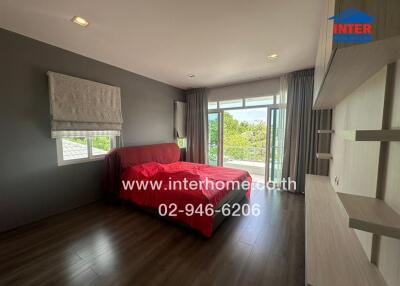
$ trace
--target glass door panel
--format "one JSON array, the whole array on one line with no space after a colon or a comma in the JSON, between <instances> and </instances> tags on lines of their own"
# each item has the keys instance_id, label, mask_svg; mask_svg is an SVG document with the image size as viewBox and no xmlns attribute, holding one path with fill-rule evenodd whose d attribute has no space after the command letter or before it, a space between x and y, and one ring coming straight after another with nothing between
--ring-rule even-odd
<instances>
[{"instance_id":1,"label":"glass door panel","mask_svg":"<svg viewBox=\"0 0 400 286\"><path fill-rule=\"evenodd\" d=\"M230 110L225 110L223 114L223 140L222 144L223 156L223 166L245 170L249 172L252 177L254 182L265 183L265 177L266 150L267 114L267 107L261 108L249 108Z\"/></svg>"},{"instance_id":2,"label":"glass door panel","mask_svg":"<svg viewBox=\"0 0 400 286\"><path fill-rule=\"evenodd\" d=\"M208 116L208 164L217 166L219 162L220 146L219 142L220 132L220 114L216 112L217 113L209 113Z\"/></svg>"},{"instance_id":3,"label":"glass door panel","mask_svg":"<svg viewBox=\"0 0 400 286\"><path fill-rule=\"evenodd\" d=\"M272 108L274 109L270 109L269 119L270 129L269 137L268 168L268 181L279 182L281 181L282 172L283 156L284 148L283 150L284 145L285 119L286 113L285 109Z\"/></svg>"}]
</instances>

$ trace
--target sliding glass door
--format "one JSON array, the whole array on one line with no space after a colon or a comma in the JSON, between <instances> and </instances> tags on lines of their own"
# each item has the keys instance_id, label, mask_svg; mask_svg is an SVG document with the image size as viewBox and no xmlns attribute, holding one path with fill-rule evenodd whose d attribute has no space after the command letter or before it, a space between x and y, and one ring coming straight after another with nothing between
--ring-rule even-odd
<instances>
[{"instance_id":1,"label":"sliding glass door","mask_svg":"<svg viewBox=\"0 0 400 286\"><path fill-rule=\"evenodd\" d=\"M248 98L236 100L230 100L215 102L209 102L208 125L209 138L208 139L208 150L209 164L246 170L251 174L254 182L264 183L268 181L280 182L281 178L281 174L283 158L283 151L285 120L285 104L279 96L280 95L257 98Z\"/></svg>"},{"instance_id":2,"label":"sliding glass door","mask_svg":"<svg viewBox=\"0 0 400 286\"><path fill-rule=\"evenodd\" d=\"M214 166L220 165L220 131L220 115L219 111L214 113L209 113L208 116L208 163L211 165L216 165Z\"/></svg>"},{"instance_id":3,"label":"sliding glass door","mask_svg":"<svg viewBox=\"0 0 400 286\"><path fill-rule=\"evenodd\" d=\"M254 182L265 183L265 177L266 148L267 144L267 118L268 110L265 106L260 108L246 108L223 111L223 138L222 142L223 150L223 166L245 170L251 174Z\"/></svg>"},{"instance_id":4,"label":"sliding glass door","mask_svg":"<svg viewBox=\"0 0 400 286\"><path fill-rule=\"evenodd\" d=\"M285 118L286 114L285 109L271 108L268 117L268 124L269 128L268 137L268 147L267 158L268 156L267 165L267 169L268 181L275 182L281 182L282 170L284 146Z\"/></svg>"}]
</instances>

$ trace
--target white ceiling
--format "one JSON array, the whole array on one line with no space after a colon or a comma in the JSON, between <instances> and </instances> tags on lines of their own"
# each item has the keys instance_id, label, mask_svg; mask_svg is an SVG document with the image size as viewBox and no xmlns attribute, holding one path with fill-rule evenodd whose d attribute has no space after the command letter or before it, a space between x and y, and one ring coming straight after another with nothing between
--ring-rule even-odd
<instances>
[{"instance_id":1,"label":"white ceiling","mask_svg":"<svg viewBox=\"0 0 400 286\"><path fill-rule=\"evenodd\" d=\"M288 72L314 66L323 2L319 0L154 0L28 0L1 0L0 5L0 27L7 29L91 58L182 88L215 86L276 76ZM76 15L82 16L90 22L89 27L83 29L69 20ZM280 59L272 63L266 60L267 54L279 53ZM195 74L196 78L189 78L187 74Z\"/></svg>"}]
</instances>

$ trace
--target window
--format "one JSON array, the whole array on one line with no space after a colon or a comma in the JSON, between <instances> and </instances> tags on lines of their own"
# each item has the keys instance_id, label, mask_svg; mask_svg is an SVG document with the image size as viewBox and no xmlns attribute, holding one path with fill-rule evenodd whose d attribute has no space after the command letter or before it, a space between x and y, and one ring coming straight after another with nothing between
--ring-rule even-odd
<instances>
[{"instance_id":1,"label":"window","mask_svg":"<svg viewBox=\"0 0 400 286\"><path fill-rule=\"evenodd\" d=\"M85 162L102 159L110 150L116 146L116 136L76 136L74 137L67 137L57 138L57 149L58 165L60 166L70 164Z\"/></svg>"},{"instance_id":2,"label":"window","mask_svg":"<svg viewBox=\"0 0 400 286\"><path fill-rule=\"evenodd\" d=\"M245 106L247 107L252 106L269 105L274 104L274 96L272 95L270 96L259 97L247 98L245 100Z\"/></svg>"},{"instance_id":3,"label":"window","mask_svg":"<svg viewBox=\"0 0 400 286\"><path fill-rule=\"evenodd\" d=\"M218 102L208 102L208 109L217 109L218 107Z\"/></svg>"},{"instance_id":4,"label":"window","mask_svg":"<svg viewBox=\"0 0 400 286\"><path fill-rule=\"evenodd\" d=\"M212 101L208 102L208 109L211 113L217 110L230 109L236 109L246 107L267 107L265 106L271 107L280 104L286 104L285 98L283 98L278 94L274 95L269 95L256 97L252 97L236 99L227 100L219 101Z\"/></svg>"},{"instance_id":5,"label":"window","mask_svg":"<svg viewBox=\"0 0 400 286\"><path fill-rule=\"evenodd\" d=\"M219 147L220 127L220 113L218 112L214 112L212 113L208 113L208 164L217 166L220 160L219 156L219 152L220 146Z\"/></svg>"},{"instance_id":6,"label":"window","mask_svg":"<svg viewBox=\"0 0 400 286\"><path fill-rule=\"evenodd\" d=\"M219 108L231 108L242 107L243 105L243 100L241 99L237 99L235 100L231 100L219 101Z\"/></svg>"},{"instance_id":7,"label":"window","mask_svg":"<svg viewBox=\"0 0 400 286\"><path fill-rule=\"evenodd\" d=\"M185 138L179 138L177 139L177 143L179 147L179 148L184 149L182 148L186 148L187 144L187 139Z\"/></svg>"},{"instance_id":8,"label":"window","mask_svg":"<svg viewBox=\"0 0 400 286\"><path fill-rule=\"evenodd\" d=\"M86 137L72 137L70 138L62 138L60 139L62 144L62 160L65 161L75 160L80 159L87 158L89 157L88 148L88 138Z\"/></svg>"}]
</instances>

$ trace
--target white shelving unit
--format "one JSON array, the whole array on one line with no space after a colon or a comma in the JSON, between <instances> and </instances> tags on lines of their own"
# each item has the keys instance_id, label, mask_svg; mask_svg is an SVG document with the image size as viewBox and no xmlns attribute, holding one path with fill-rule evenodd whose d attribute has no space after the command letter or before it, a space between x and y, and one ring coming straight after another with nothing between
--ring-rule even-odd
<instances>
[{"instance_id":1,"label":"white shelving unit","mask_svg":"<svg viewBox=\"0 0 400 286\"><path fill-rule=\"evenodd\" d=\"M331 154L327 153L317 153L316 155L317 159L324 160L328 160L333 159L333 156Z\"/></svg>"},{"instance_id":2,"label":"white shelving unit","mask_svg":"<svg viewBox=\"0 0 400 286\"><path fill-rule=\"evenodd\" d=\"M374 141L381 142L400 141L400 130L345 130L341 131L337 131L337 135L346 140L353 141Z\"/></svg>"},{"instance_id":3,"label":"white shelving unit","mask_svg":"<svg viewBox=\"0 0 400 286\"><path fill-rule=\"evenodd\" d=\"M382 200L374 198L356 195L341 193L337 193L347 213L349 221L349 227L372 233L400 239L400 215L389 206Z\"/></svg>"},{"instance_id":4,"label":"white shelving unit","mask_svg":"<svg viewBox=\"0 0 400 286\"><path fill-rule=\"evenodd\" d=\"M317 130L317 133L320 134L333 134L334 132L334 130Z\"/></svg>"},{"instance_id":5,"label":"white shelving unit","mask_svg":"<svg viewBox=\"0 0 400 286\"><path fill-rule=\"evenodd\" d=\"M348 227L348 218L346 213L327 176L306 175L306 182L305 200L306 210L306 284L316 286L320 285L327 286L386 286L384 279L376 266L370 262L353 229Z\"/></svg>"}]
</instances>

